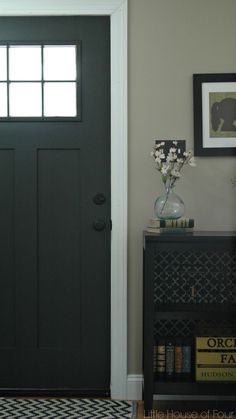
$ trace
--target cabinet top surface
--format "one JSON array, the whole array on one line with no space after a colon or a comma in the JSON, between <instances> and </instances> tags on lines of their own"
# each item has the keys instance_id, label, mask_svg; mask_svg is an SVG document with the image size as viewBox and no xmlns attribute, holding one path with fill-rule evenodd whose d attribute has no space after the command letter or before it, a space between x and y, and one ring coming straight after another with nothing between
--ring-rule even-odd
<instances>
[{"instance_id":1,"label":"cabinet top surface","mask_svg":"<svg viewBox=\"0 0 236 419\"><path fill-rule=\"evenodd\" d=\"M190 233L156 233L152 233L145 231L144 232L144 240L147 241L179 241L206 238L236 238L236 231L194 231Z\"/></svg>"}]
</instances>

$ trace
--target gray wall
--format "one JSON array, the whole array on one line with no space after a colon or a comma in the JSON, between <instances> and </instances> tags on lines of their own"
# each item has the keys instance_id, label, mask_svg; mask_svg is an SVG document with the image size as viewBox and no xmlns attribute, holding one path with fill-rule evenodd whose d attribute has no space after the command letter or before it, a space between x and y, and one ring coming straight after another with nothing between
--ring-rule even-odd
<instances>
[{"instance_id":1,"label":"gray wall","mask_svg":"<svg viewBox=\"0 0 236 419\"><path fill-rule=\"evenodd\" d=\"M236 0L129 0L129 121L129 188L128 297L128 323L129 329L128 372L134 374L141 373L142 345L142 231L153 214L153 204L155 199L163 190L159 175L155 170L150 154L154 137L187 139L187 148L193 149L193 114L192 73L219 73L236 72ZM186 216L194 218L197 230L236 230L236 191L230 183L230 178L236 174L236 165L235 158L225 157L197 157L197 168L186 167L183 177L175 188L186 204Z\"/></svg>"}]
</instances>

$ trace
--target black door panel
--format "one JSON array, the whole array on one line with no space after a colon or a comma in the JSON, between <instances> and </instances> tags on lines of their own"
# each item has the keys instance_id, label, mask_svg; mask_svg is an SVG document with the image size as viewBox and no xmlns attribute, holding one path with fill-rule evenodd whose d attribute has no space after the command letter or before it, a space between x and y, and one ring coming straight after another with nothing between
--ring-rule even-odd
<instances>
[{"instance_id":1,"label":"black door panel","mask_svg":"<svg viewBox=\"0 0 236 419\"><path fill-rule=\"evenodd\" d=\"M0 17L0 42L7 42L81 42L81 120L35 121L29 119L20 121L0 121L0 224L1 228L0 241L0 391L5 388L21 390L25 388L40 390L70 389L79 393L85 390L89 393L108 393L110 385L110 152L110 96L109 17L75 17ZM107 198L103 205L95 205L92 198L101 190ZM98 232L92 227L95 219L104 219L105 228Z\"/></svg>"}]
</instances>

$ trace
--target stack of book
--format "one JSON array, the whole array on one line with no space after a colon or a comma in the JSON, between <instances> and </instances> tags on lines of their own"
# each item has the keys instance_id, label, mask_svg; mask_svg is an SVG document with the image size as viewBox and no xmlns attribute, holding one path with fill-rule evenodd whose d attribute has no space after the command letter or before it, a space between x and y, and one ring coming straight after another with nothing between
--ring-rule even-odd
<instances>
[{"instance_id":1,"label":"stack of book","mask_svg":"<svg viewBox=\"0 0 236 419\"><path fill-rule=\"evenodd\" d=\"M178 381L191 379L192 373L192 345L191 338L170 338L159 338L155 343L153 350L153 367L154 373L158 380L169 380Z\"/></svg>"},{"instance_id":2,"label":"stack of book","mask_svg":"<svg viewBox=\"0 0 236 419\"><path fill-rule=\"evenodd\" d=\"M183 218L175 219L150 219L148 225L146 229L147 232L152 233L192 233L194 228L194 219L190 218L186 218L182 217Z\"/></svg>"}]
</instances>

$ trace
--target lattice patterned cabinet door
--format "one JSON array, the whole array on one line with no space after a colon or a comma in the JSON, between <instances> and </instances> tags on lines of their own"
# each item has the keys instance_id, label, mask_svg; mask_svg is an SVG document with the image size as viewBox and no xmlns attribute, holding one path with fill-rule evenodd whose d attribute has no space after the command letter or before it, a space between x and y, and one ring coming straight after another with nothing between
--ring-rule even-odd
<instances>
[{"instance_id":1,"label":"lattice patterned cabinet door","mask_svg":"<svg viewBox=\"0 0 236 419\"><path fill-rule=\"evenodd\" d=\"M234 303L236 299L236 255L228 251L221 252L217 251L181 251L173 250L168 251L156 251L154 255L154 302L156 305L161 304L182 304L186 303L221 304L229 302L230 298Z\"/></svg>"}]
</instances>

